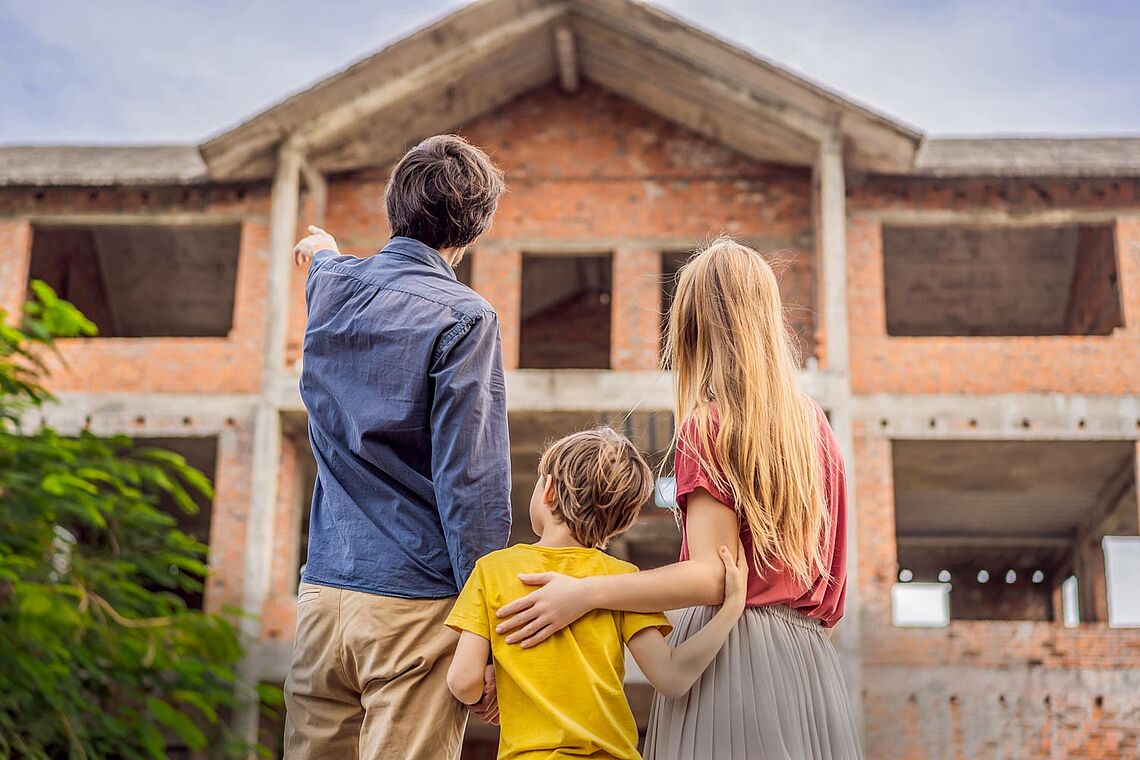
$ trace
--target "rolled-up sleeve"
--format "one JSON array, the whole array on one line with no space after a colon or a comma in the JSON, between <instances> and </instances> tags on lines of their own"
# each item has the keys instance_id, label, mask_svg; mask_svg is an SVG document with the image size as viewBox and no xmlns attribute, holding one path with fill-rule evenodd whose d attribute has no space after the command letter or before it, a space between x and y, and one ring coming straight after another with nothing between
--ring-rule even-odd
<instances>
[{"instance_id":1,"label":"rolled-up sleeve","mask_svg":"<svg viewBox=\"0 0 1140 760\"><path fill-rule=\"evenodd\" d=\"M431 418L432 475L436 501L457 585L461 589L481 556L506 546L511 526L511 471L502 355L497 318L493 312L484 312L467 319L442 338L431 372L433 391Z\"/></svg>"}]
</instances>

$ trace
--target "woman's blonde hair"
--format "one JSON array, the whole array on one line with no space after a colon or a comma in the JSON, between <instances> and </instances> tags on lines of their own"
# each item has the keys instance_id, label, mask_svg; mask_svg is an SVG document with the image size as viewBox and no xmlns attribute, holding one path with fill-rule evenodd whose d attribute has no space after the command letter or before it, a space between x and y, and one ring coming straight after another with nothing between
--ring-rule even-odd
<instances>
[{"instance_id":1,"label":"woman's blonde hair","mask_svg":"<svg viewBox=\"0 0 1140 760\"><path fill-rule=\"evenodd\" d=\"M674 299L671 304L663 363L674 372L674 410L678 424L673 444L697 460L723 494L730 495L752 535L754 565L759 571L785 568L806 586L828 573L822 555L822 537L830 515L824 501L823 464L820 460L818 413L814 404L796 385L797 350L786 322L775 273L759 252L723 236L690 259L679 272Z\"/></svg>"}]
</instances>

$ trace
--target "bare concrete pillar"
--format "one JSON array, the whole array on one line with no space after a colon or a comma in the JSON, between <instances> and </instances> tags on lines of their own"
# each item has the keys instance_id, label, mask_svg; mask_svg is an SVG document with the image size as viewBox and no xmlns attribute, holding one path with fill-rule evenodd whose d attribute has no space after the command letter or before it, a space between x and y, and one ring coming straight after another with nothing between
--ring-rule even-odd
<instances>
[{"instance_id":1,"label":"bare concrete pillar","mask_svg":"<svg viewBox=\"0 0 1140 760\"><path fill-rule=\"evenodd\" d=\"M819 276L820 280L819 302L823 321L823 341L820 347L825 369L845 373L848 369L847 283L846 236L846 190L841 136L837 135L821 143L815 166L815 174L818 182L817 221L818 247L820 254Z\"/></svg>"},{"instance_id":2,"label":"bare concrete pillar","mask_svg":"<svg viewBox=\"0 0 1140 760\"><path fill-rule=\"evenodd\" d=\"M657 366L660 341L661 307L661 254L657 251L618 248L613 255L611 322L611 369L616 370L651 370Z\"/></svg>"},{"instance_id":3,"label":"bare concrete pillar","mask_svg":"<svg viewBox=\"0 0 1140 760\"><path fill-rule=\"evenodd\" d=\"M288 322L290 270L297 229L302 151L290 138L278 150L278 162L271 193L268 281L260 397L257 406L253 441L250 510L248 517L242 607L246 612L259 617L248 617L241 622L249 644L260 637L263 607L269 592L273 539L274 514L277 504L282 429L280 413L276 405L277 386L284 369L285 345ZM237 727L243 737L251 741L257 739L258 713L256 707L237 716ZM250 656L243 663L241 676L245 686L257 684L260 667L257 658Z\"/></svg>"},{"instance_id":4,"label":"bare concrete pillar","mask_svg":"<svg viewBox=\"0 0 1140 760\"><path fill-rule=\"evenodd\" d=\"M838 393L828 412L846 465L847 479L847 523L846 527L848 578L845 617L837 629L835 640L859 728L863 731L861 618L858 567L858 548L853 417L848 346L846 225L847 221L845 177L842 135L835 131L821 142L814 168L816 187L815 203L818 258L818 301L823 320L820 352L825 371L835 376Z\"/></svg>"},{"instance_id":5,"label":"bare concrete pillar","mask_svg":"<svg viewBox=\"0 0 1140 760\"><path fill-rule=\"evenodd\" d=\"M12 323L18 322L26 291L31 252L32 232L30 223L25 220L0 220L0 310L8 312L7 322Z\"/></svg>"},{"instance_id":6,"label":"bare concrete pillar","mask_svg":"<svg viewBox=\"0 0 1140 760\"><path fill-rule=\"evenodd\" d=\"M521 311L522 255L520 251L488 248L477 250L472 260L472 287L489 302L498 314L502 342L504 369L516 369L519 364L519 346Z\"/></svg>"}]
</instances>

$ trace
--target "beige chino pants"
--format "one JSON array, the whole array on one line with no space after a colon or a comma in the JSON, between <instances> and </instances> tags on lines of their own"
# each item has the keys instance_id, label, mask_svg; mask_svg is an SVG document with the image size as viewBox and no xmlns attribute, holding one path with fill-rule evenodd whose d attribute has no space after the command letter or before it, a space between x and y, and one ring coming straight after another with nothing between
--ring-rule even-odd
<instances>
[{"instance_id":1,"label":"beige chino pants","mask_svg":"<svg viewBox=\"0 0 1140 760\"><path fill-rule=\"evenodd\" d=\"M455 598L437 600L388 597L304 583L298 597L297 628L290 671L285 686L286 725L284 757L288 760L389 760L458 760L468 713L448 691L446 676L458 635L443 625Z\"/></svg>"}]
</instances>

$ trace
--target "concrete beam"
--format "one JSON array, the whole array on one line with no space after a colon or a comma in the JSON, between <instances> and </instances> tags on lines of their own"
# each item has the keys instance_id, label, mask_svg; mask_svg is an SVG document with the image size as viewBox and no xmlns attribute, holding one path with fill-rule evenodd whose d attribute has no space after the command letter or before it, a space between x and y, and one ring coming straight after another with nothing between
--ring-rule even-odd
<instances>
[{"instance_id":1,"label":"concrete beam","mask_svg":"<svg viewBox=\"0 0 1140 760\"><path fill-rule=\"evenodd\" d=\"M257 213L214 211L190 212L175 212L164 210L157 210L152 212L138 211L121 212L115 211L96 213L61 213L22 215L16 217L38 227L67 226L113 226L134 225L200 226L232 223L235 224L251 220L262 220L265 215ZM9 218L5 214L0 214L0 219Z\"/></svg>"},{"instance_id":2,"label":"concrete beam","mask_svg":"<svg viewBox=\"0 0 1140 760\"><path fill-rule=\"evenodd\" d=\"M260 397L251 395L205 395L138 393L94 393L65 392L57 394L57 403L48 405L25 417L29 425L47 424L64 435L73 435L85 429L99 435L192 436L216 434L254 415Z\"/></svg>"},{"instance_id":3,"label":"concrete beam","mask_svg":"<svg viewBox=\"0 0 1140 760\"><path fill-rule=\"evenodd\" d=\"M562 90L567 93L576 93L580 87L580 76L573 30L567 26L559 26L554 31L554 41L559 73L559 80Z\"/></svg>"},{"instance_id":4,"label":"concrete beam","mask_svg":"<svg viewBox=\"0 0 1140 760\"><path fill-rule=\"evenodd\" d=\"M1059 209L1008 210L999 208L991 209L961 210L926 208L894 208L878 210L860 210L852 216L877 221L887 224L895 223L913 226L973 225L980 226L1031 226L1061 224L1096 223L1110 223L1121 218L1135 218L1139 216L1134 208L1107 209L1103 207L1089 210Z\"/></svg>"},{"instance_id":5,"label":"concrete beam","mask_svg":"<svg viewBox=\"0 0 1140 760\"><path fill-rule=\"evenodd\" d=\"M1040 548L1053 548L1066 549L1071 546L1073 540L1069 537L1043 536L995 536L942 534L936 535L914 534L903 534L896 537L897 544L912 547L972 547L1015 548L1019 547Z\"/></svg>"},{"instance_id":6,"label":"concrete beam","mask_svg":"<svg viewBox=\"0 0 1140 760\"><path fill-rule=\"evenodd\" d=\"M867 434L899 439L1016 439L1075 440L1140 439L1140 396L1093 396L1070 394L1029 394L969 395L916 395L884 394L855 396L853 400L854 416L865 424Z\"/></svg>"},{"instance_id":7,"label":"concrete beam","mask_svg":"<svg viewBox=\"0 0 1140 760\"><path fill-rule=\"evenodd\" d=\"M300 169L311 203L311 217L310 223L320 227L324 227L327 208L328 186L323 174L304 159L301 164Z\"/></svg>"},{"instance_id":8,"label":"concrete beam","mask_svg":"<svg viewBox=\"0 0 1140 760\"><path fill-rule=\"evenodd\" d=\"M439 82L444 81L517 43L566 13L563 5L552 5L546 8L497 27L460 45L454 45L448 52L426 59L423 65L401 76L382 80L374 87L365 90L355 97L321 113L296 130L303 145L316 147L329 144L344 136L372 115Z\"/></svg>"},{"instance_id":9,"label":"concrete beam","mask_svg":"<svg viewBox=\"0 0 1140 760\"><path fill-rule=\"evenodd\" d=\"M479 241L475 255L480 251L524 251L530 254L540 254L544 256L596 254L624 249L639 250L653 250L661 252L687 252L696 250L696 245L700 242L690 237L632 235L623 237L581 238L570 240L552 240L548 238L497 238ZM776 235L753 231L744 231L733 235L758 251L805 248L813 243L812 235Z\"/></svg>"},{"instance_id":10,"label":"concrete beam","mask_svg":"<svg viewBox=\"0 0 1140 760\"><path fill-rule=\"evenodd\" d=\"M633 410L648 411L663 411L672 409L672 383L670 373L653 370L629 371L561 369L556 370L523 369L506 371L506 386L509 411L545 412L572 411L624 412ZM831 373L813 370L800 370L799 385L805 392L833 414L844 403L843 379ZM299 376L294 373L279 373L275 397L279 410L287 414L305 412L299 390Z\"/></svg>"}]
</instances>

